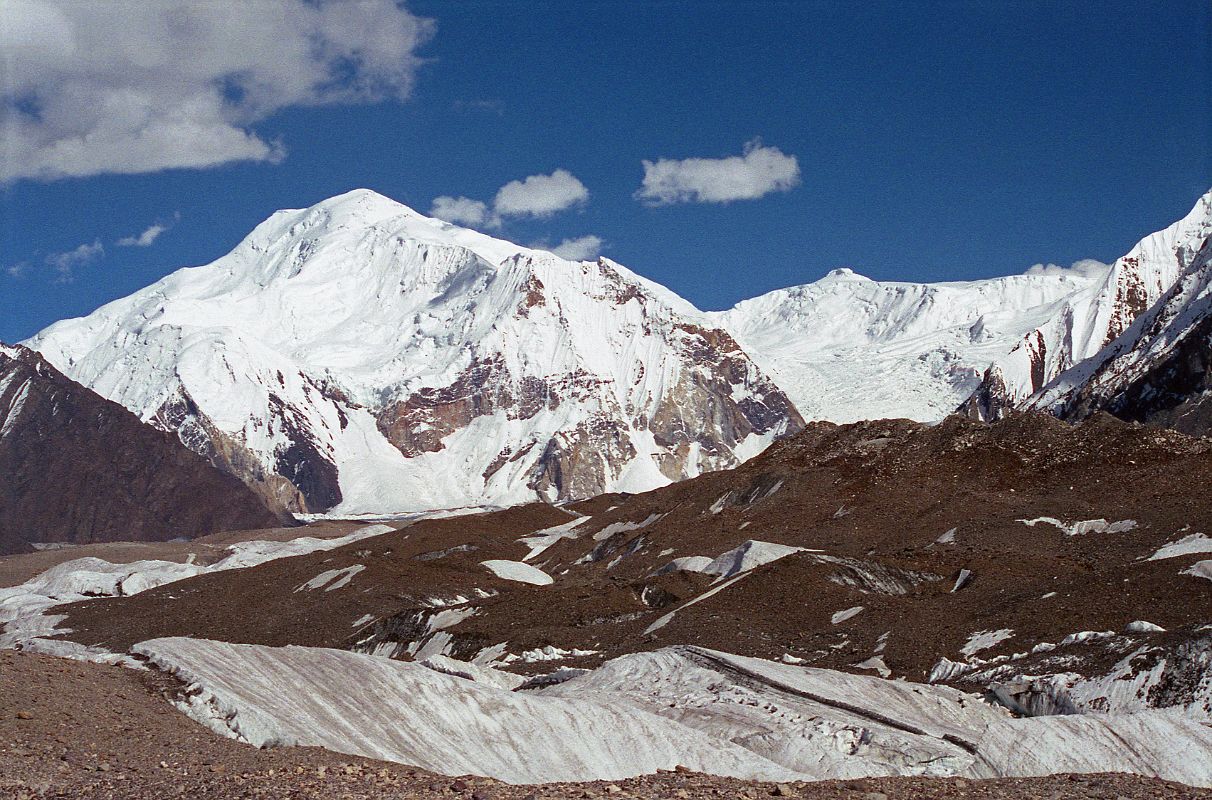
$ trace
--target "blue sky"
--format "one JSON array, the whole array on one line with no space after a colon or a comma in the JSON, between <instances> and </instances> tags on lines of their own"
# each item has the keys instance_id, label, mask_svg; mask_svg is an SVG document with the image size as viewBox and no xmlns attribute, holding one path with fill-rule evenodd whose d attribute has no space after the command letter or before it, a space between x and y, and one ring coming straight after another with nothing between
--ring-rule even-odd
<instances>
[{"instance_id":1,"label":"blue sky","mask_svg":"<svg viewBox=\"0 0 1212 800\"><path fill-rule=\"evenodd\" d=\"M1181 217L1212 184L1212 15L1206 2L1104 3L449 2L377 0L295 8L302 0L275 3L285 14L248 33L283 44L261 48L160 2L135 3L129 14L166 14L171 24L110 14L97 34L117 47L60 48L30 0L10 0L0 12L4 141L0 194L0 340L20 340L59 318L83 314L181 267L220 257L273 210L305 206L354 187L368 186L426 213L440 195L482 201L491 220L494 196L510 182L566 170L588 194L549 215L505 214L490 232L526 244L599 236L602 252L710 310L847 265L876 279L952 280L1022 272L1033 264L1115 259L1142 236ZM750 152L770 155L770 174L715 191L718 170L737 166L747 144ZM647 162L663 160L677 192L639 197ZM103 24L73 16L84 5L62 0L59 38L86 35ZM291 38L320 34L330 58L288 49ZM161 43L174 70L154 63ZM120 101L142 97L137 113Z\"/></svg>"}]
</instances>

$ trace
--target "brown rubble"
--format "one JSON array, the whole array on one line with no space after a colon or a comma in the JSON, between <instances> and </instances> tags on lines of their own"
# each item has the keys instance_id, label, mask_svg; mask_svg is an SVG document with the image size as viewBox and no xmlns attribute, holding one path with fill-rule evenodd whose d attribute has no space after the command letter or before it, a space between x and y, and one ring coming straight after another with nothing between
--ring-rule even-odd
<instances>
[{"instance_id":1,"label":"brown rubble","mask_svg":"<svg viewBox=\"0 0 1212 800\"><path fill-rule=\"evenodd\" d=\"M366 650L390 643L401 658L436 605L464 596L477 613L450 627L452 656L466 658L503 641L514 654L550 645L596 653L559 662L513 663L508 669L525 673L594 665L606 658L672 644L692 644L771 659L793 657L807 664L852 671L878 653L894 675L923 681L942 657L961 660L960 650L975 632L1011 629L1014 636L979 654L981 658L1020 653L1080 631L1122 631L1129 622L1145 619L1169 631L1118 636L1114 645L1170 647L1193 638L1212 615L1212 596L1197 577L1181 574L1199 555L1149 561L1151 553L1191 531L1212 531L1212 500L1191 489L1191 476L1212 473L1212 443L1098 417L1074 428L1047 416L1021 416L990 425L954 418L933 427L901 420L840 426L818 422L736 470L714 473L639 496L608 495L562 508L536 505L477 515L425 521L348 547L170 584L129 598L94 600L63 607L72 640L122 650L143 639L180 635L274 645L291 643ZM675 557L719 555L751 539L808 549L757 568L727 589L688 606L713 585L714 576L683 572L655 574ZM534 586L498 579L479 564L489 558L520 560L530 551L519 537L574 520L577 513L592 517L529 562L557 579L551 586ZM355 564L365 567L345 590L330 592L294 592L318 573ZM1130 530L1069 536L1050 523L1022 523L1042 516L1070 523L1083 520L1136 521ZM1106 669L1120 651L1089 646L1064 649L1067 670ZM673 619L651 635L645 629L673 610ZM834 624L834 614L861 606L862 611ZM969 580L953 590L963 570ZM354 627L367 614L375 622Z\"/></svg>"}]
</instances>

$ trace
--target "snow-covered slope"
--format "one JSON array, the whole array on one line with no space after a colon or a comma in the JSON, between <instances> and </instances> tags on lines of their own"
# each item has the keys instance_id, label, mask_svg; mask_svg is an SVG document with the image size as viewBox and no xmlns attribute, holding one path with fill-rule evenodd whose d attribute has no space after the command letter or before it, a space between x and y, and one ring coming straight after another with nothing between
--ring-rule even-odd
<instances>
[{"instance_id":1,"label":"snow-covered slope","mask_svg":"<svg viewBox=\"0 0 1212 800\"><path fill-rule=\"evenodd\" d=\"M1129 344L1115 341L1129 330L1138 316L1166 297L1179 278L1189 272L1200 249L1212 231L1212 190L1199 199L1190 213L1164 230L1146 237L1113 264L1103 280L1066 298L1042 324L1027 333L1005 357L997 359L984 374L980 385L963 409L973 417L994 419L1016 408L1053 406L1056 392L1050 391L1048 400L1031 399L1064 372L1097 355L1096 363L1105 362L1110 353L1121 352ZM1064 379L1065 386L1074 385L1074 377ZM1079 368L1079 374L1088 374L1089 365Z\"/></svg>"},{"instance_id":2,"label":"snow-covered slope","mask_svg":"<svg viewBox=\"0 0 1212 800\"><path fill-rule=\"evenodd\" d=\"M284 507L295 511L386 512L583 497L609 490L641 490L739 463L803 424L791 403L724 331L711 328L689 303L609 260L570 262L431 219L373 192L359 189L304 210L276 212L225 257L205 267L185 269L82 318L58 322L28 342L67 374L166 430Z\"/></svg>"},{"instance_id":3,"label":"snow-covered slope","mask_svg":"<svg viewBox=\"0 0 1212 800\"><path fill-rule=\"evenodd\" d=\"M774 291L712 316L789 395L805 418L839 422L902 417L923 421L937 420L952 412L977 388L984 370L1011 350L1023 337L1058 314L1068 298L1087 291L1098 277L1079 273L1019 275L978 281L929 284L874 281L846 269L837 269L815 283Z\"/></svg>"},{"instance_id":4,"label":"snow-covered slope","mask_svg":"<svg viewBox=\"0 0 1212 800\"><path fill-rule=\"evenodd\" d=\"M1212 432L1212 269L1212 239L1207 240L1170 289L1129 327L1094 356L1064 372L1030 401L1030 406L1072 419L1080 419L1102 409L1126 419L1162 423L1190 433Z\"/></svg>"},{"instance_id":5,"label":"snow-covered slope","mask_svg":"<svg viewBox=\"0 0 1212 800\"><path fill-rule=\"evenodd\" d=\"M432 219L370 191L358 190L303 210L277 212L226 256L205 267L185 269L82 318L52 325L29 342L66 374L168 431L260 492L275 507L306 512L381 513L587 497L605 491L637 491L738 464L811 418L841 422L898 416L933 422L958 408L986 420L1027 405L1036 392L1126 332L1136 317L1166 295L1212 230L1212 191L1183 220L1143 240L1107 270L1055 271L959 283L923 284L872 281L843 268L814 283L771 292L723 312L706 313L612 261L572 262Z\"/></svg>"}]
</instances>

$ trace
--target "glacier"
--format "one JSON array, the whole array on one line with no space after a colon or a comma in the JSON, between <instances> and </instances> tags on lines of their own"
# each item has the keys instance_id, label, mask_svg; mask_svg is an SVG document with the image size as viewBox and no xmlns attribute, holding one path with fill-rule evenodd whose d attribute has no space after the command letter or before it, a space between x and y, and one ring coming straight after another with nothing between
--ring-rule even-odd
<instances>
[{"instance_id":1,"label":"glacier","mask_svg":"<svg viewBox=\"0 0 1212 800\"><path fill-rule=\"evenodd\" d=\"M1212 786L1212 731L1195 720L1162 711L1017 718L959 690L778 663L685 645L620 657L548 688L514 691L448 658L432 667L337 650L293 646L278 648L172 637L143 642L132 651L189 684L179 709L221 734L259 746L313 745L344 753L397 761L449 775L476 774L514 783L613 780L680 766L713 774L763 780L799 780L898 775L1012 777L1074 772L1125 771L1201 786Z\"/></svg>"}]
</instances>

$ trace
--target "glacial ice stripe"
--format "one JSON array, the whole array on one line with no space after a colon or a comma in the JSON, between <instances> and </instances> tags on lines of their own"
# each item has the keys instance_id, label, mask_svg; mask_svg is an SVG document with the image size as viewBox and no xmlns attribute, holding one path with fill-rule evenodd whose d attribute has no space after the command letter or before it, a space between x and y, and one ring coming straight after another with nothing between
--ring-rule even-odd
<instances>
[{"instance_id":1,"label":"glacial ice stripe","mask_svg":"<svg viewBox=\"0 0 1212 800\"><path fill-rule=\"evenodd\" d=\"M1066 772L1125 771L1203 786L1212 785L1212 729L1167 711L1016 719L976 697L953 689L782 664L682 645L623 657L561 684L536 691L510 692L413 664L335 650L300 647L276 648L177 638L146 641L133 650L192 685L182 710L221 733L259 745L315 745L342 752L402 762L445 774L479 774L515 783L618 779L678 765L714 774L770 780L843 778L886 775L1026 776Z\"/></svg>"}]
</instances>

